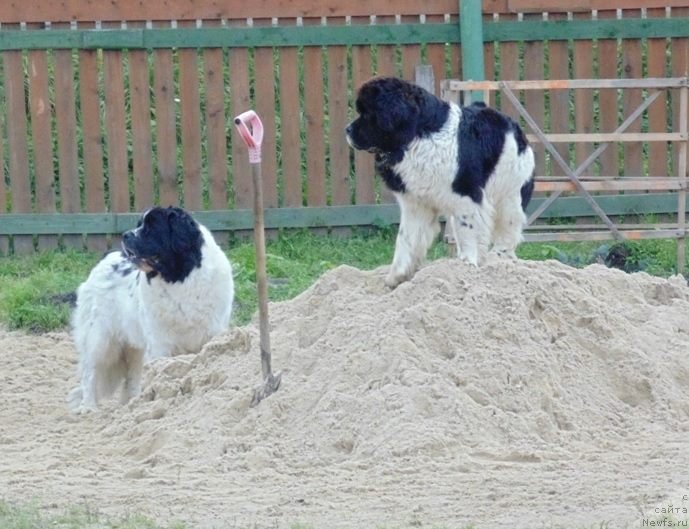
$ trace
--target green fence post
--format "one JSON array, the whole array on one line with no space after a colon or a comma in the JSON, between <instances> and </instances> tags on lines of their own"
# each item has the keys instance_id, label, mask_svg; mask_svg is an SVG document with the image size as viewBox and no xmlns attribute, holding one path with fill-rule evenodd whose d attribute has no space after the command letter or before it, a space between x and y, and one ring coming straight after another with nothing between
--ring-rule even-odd
<instances>
[{"instance_id":1,"label":"green fence post","mask_svg":"<svg viewBox=\"0 0 689 529\"><path fill-rule=\"evenodd\" d=\"M485 76L483 42L483 33L482 10L481 0L459 0L459 15L460 31L462 58L462 76L464 81L481 81L485 80ZM471 101L483 101L483 93L480 91L473 91L471 95Z\"/></svg>"}]
</instances>

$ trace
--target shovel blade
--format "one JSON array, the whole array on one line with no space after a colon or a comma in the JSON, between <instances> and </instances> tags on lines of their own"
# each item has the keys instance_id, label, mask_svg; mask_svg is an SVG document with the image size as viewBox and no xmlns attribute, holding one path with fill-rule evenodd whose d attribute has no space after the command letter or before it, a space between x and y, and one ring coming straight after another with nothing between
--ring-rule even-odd
<instances>
[{"instance_id":1,"label":"shovel blade","mask_svg":"<svg viewBox=\"0 0 689 529\"><path fill-rule=\"evenodd\" d=\"M273 393L277 391L280 386L282 373L279 372L274 374L271 373L265 378L263 383L255 388L250 407L255 407L264 399L268 397Z\"/></svg>"}]
</instances>

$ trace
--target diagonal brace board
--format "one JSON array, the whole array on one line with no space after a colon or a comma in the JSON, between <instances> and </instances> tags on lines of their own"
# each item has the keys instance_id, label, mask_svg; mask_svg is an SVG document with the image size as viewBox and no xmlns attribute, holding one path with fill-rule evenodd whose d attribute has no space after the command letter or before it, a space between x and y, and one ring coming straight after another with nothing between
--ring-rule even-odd
<instances>
[{"instance_id":1,"label":"diagonal brace board","mask_svg":"<svg viewBox=\"0 0 689 529\"><path fill-rule=\"evenodd\" d=\"M661 95L661 91L657 90L646 99L642 103L613 133L622 133ZM606 149L610 145L610 141L602 144L581 163L573 173L578 178ZM531 215L528 220L527 224L530 225L563 193L559 190L550 195Z\"/></svg>"},{"instance_id":2,"label":"diagonal brace board","mask_svg":"<svg viewBox=\"0 0 689 529\"><path fill-rule=\"evenodd\" d=\"M538 125L526 110L516 96L505 82L500 82L499 86L542 143L565 172L575 186L578 191L607 226L615 240L621 240L623 237L613 222L596 202L577 177L572 170L559 153L547 139Z\"/></svg>"},{"instance_id":3,"label":"diagonal brace board","mask_svg":"<svg viewBox=\"0 0 689 529\"><path fill-rule=\"evenodd\" d=\"M600 207L589 193L584 187L576 175L554 147L547 139L538 125L522 105L518 99L506 83L500 81L499 86L546 148L565 172L575 186L577 190L604 222L609 229L616 240L620 240L622 237L614 223Z\"/></svg>"}]
</instances>

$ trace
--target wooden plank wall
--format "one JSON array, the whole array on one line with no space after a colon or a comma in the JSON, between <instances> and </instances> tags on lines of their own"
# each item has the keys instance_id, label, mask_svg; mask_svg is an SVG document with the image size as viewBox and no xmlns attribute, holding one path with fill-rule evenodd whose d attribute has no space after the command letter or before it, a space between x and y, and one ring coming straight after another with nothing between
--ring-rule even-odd
<instances>
[{"instance_id":1,"label":"wooden plank wall","mask_svg":"<svg viewBox=\"0 0 689 529\"><path fill-rule=\"evenodd\" d=\"M353 115L352 103L356 88L374 74L399 75L412 80L416 64L432 64L436 83L449 76L461 79L460 45L419 42L405 45L206 49L3 51L0 59L0 213L137 212L153 204L179 204L195 211L251 208L251 179L246 150L230 122L233 115L255 107L264 121L266 133L263 149L264 196L268 208L387 203L393 199L375 177L371 155L350 152L342 132ZM0 4L0 31L22 27L28 31L44 31L46 19L53 28L143 28L293 25L375 25L458 22L457 0L351 2L300 0L269 8L266 3L228 2L225 8L210 0L199 0L189 12L187 2L168 1L163 9L153 3L144 8L136 0L113 0L99 12L103 20L95 21L83 3L72 1L58 4L43 1ZM624 40L486 43L484 48L487 79L533 79L686 75L688 39ZM620 112L629 111L641 101L641 91L622 94L612 90L527 94L525 103L542 126L551 132L612 131L620 123ZM563 2L484 0L484 21L500 21L584 19L621 18L688 16L681 3L625 0L625 10L604 10L609 3L591 0L578 10ZM666 144L612 147L587 174L669 175L677 164ZM0 237L0 254L68 246L101 250L114 242L110 236L55 235ZM678 112L678 100L669 96L658 101L631 130L665 131ZM566 145L557 147L573 163L582 161L593 148L579 145L571 155ZM539 150L539 174L564 174ZM505 102L495 102L511 115L517 115Z\"/></svg>"}]
</instances>

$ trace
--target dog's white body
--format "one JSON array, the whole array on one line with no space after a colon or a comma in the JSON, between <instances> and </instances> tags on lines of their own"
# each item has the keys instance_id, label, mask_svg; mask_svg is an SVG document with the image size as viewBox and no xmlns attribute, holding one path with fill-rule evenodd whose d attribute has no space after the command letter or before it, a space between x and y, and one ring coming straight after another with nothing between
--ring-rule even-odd
<instances>
[{"instance_id":1,"label":"dog's white body","mask_svg":"<svg viewBox=\"0 0 689 529\"><path fill-rule=\"evenodd\" d=\"M489 250L513 258L515 249L522 239L522 231L527 219L521 205L520 189L532 178L535 162L531 146L519 155L514 135L507 134L501 155L483 190L483 200L479 205L467 197L452 192L451 187L458 169L458 129L462 111L456 104L450 104L450 112L443 128L427 137L413 139L408 147L402 160L393 167L403 180L406 190L394 193L400 207L401 218L393 262L386 283L393 287L411 276L425 257L426 252L439 232L438 215L445 215L457 244L458 257L476 266Z\"/></svg>"},{"instance_id":2,"label":"dog's white body","mask_svg":"<svg viewBox=\"0 0 689 529\"><path fill-rule=\"evenodd\" d=\"M159 276L150 278L142 271L135 268L121 252L113 252L104 257L93 269L88 278L77 290L77 304L72 320L74 341L79 354L80 385L70 392L68 404L74 411L86 411L96 409L100 399L110 395L124 382L122 401L126 402L140 393L143 362L159 357L198 352L208 340L228 327L232 311L234 287L230 262L207 229L199 224L203 238L201 265L193 270L182 282L168 283Z\"/></svg>"}]
</instances>

